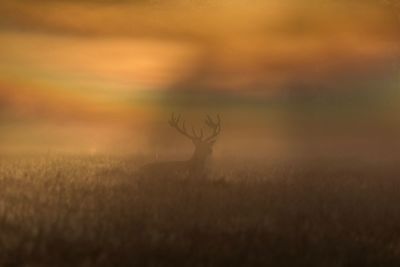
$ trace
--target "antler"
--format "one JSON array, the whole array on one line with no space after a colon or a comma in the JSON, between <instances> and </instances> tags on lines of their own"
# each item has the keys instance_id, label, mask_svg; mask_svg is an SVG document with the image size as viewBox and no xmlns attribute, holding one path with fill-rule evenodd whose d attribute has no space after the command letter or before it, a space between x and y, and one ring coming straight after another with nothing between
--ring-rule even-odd
<instances>
[{"instance_id":1,"label":"antler","mask_svg":"<svg viewBox=\"0 0 400 267\"><path fill-rule=\"evenodd\" d=\"M185 121L182 122L182 127L180 127L180 120L181 116L180 115L176 116L175 115L173 112L169 121L169 125L174 128L183 135L187 137L192 140L202 140L203 136L203 131L201 128L200 133L198 136L194 128L195 127L192 127L192 131L193 135L191 135L187 132L186 128Z\"/></svg>"},{"instance_id":2,"label":"antler","mask_svg":"<svg viewBox=\"0 0 400 267\"><path fill-rule=\"evenodd\" d=\"M214 121L208 114L206 117L205 123L210 129L211 127L212 132L210 136L204 139L204 134L203 129L200 129L200 131L198 134L194 127L192 127L192 134L189 134L186 128L185 120L180 123L181 119L180 121L181 116L180 115L176 116L173 112L172 115L169 121L169 125L174 128L183 135L187 137L192 140L201 141L207 142L212 140L218 136L220 132L221 128L221 120L219 115L217 115L217 121Z\"/></svg>"},{"instance_id":3,"label":"antler","mask_svg":"<svg viewBox=\"0 0 400 267\"><path fill-rule=\"evenodd\" d=\"M210 141L218 136L221 130L221 120L219 115L217 115L217 119L216 123L208 114L206 117L205 123L208 127L212 129L212 134L203 141Z\"/></svg>"}]
</instances>

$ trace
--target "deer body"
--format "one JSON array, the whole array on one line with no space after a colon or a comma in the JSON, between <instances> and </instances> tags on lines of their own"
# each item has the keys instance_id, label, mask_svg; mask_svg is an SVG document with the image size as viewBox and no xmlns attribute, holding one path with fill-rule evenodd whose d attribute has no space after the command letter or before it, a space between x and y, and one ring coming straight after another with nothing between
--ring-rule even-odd
<instances>
[{"instance_id":1,"label":"deer body","mask_svg":"<svg viewBox=\"0 0 400 267\"><path fill-rule=\"evenodd\" d=\"M141 173L147 176L153 177L174 178L181 178L194 177L204 172L205 167L201 166L196 166L190 161L171 161L169 162L158 162L145 165L141 169Z\"/></svg>"},{"instance_id":2,"label":"deer body","mask_svg":"<svg viewBox=\"0 0 400 267\"><path fill-rule=\"evenodd\" d=\"M161 178L200 178L206 176L206 165L207 159L212 155L212 148L220 131L220 119L218 115L218 122L215 122L208 116L205 122L208 127L212 129L212 134L206 138L203 137L203 130L201 129L199 136L192 127L192 134L187 133L184 121L180 127L180 117L175 117L174 114L169 122L170 126L174 128L183 135L190 139L195 147L194 153L190 159L185 161L156 162L143 166L140 170L140 174L143 176Z\"/></svg>"}]
</instances>

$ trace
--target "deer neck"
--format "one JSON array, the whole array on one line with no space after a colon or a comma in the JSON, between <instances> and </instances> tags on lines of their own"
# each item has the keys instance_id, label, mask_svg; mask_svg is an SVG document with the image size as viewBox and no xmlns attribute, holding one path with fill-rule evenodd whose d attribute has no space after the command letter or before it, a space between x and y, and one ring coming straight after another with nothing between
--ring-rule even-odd
<instances>
[{"instance_id":1,"label":"deer neck","mask_svg":"<svg viewBox=\"0 0 400 267\"><path fill-rule=\"evenodd\" d=\"M202 155L196 151L195 151L193 155L189 161L192 167L197 168L204 168L205 166L206 161L207 157L203 155Z\"/></svg>"}]
</instances>

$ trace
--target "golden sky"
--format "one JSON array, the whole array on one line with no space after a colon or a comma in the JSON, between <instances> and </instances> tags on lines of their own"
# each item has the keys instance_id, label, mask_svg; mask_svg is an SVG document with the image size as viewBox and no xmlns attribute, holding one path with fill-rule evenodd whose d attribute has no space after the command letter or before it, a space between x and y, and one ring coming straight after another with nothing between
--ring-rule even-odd
<instances>
[{"instance_id":1,"label":"golden sky","mask_svg":"<svg viewBox=\"0 0 400 267\"><path fill-rule=\"evenodd\" d=\"M359 89L361 82L383 81L389 83L398 78L397 66L399 53L400 23L397 1L371 0L282 0L260 1L231 0L209 1L192 0L152 1L62 0L56 1L10 0L0 2L0 106L3 113L12 118L35 120L90 121L102 124L95 127L104 129L104 122L124 124L122 131L126 130L126 121L140 123L154 117L160 107L153 103L163 95L185 93L196 95L200 93L226 95L236 94L259 98L266 98L278 95L289 90L306 90L311 87L322 92L345 88Z\"/></svg>"}]
</instances>

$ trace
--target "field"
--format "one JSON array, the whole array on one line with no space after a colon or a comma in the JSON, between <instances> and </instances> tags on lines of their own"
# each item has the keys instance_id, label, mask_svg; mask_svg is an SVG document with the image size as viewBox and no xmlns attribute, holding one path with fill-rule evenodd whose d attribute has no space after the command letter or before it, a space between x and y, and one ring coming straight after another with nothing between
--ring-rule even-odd
<instances>
[{"instance_id":1,"label":"field","mask_svg":"<svg viewBox=\"0 0 400 267\"><path fill-rule=\"evenodd\" d=\"M208 180L199 181L158 179L143 181L135 177L135 170L146 160L139 157L73 156L53 156L2 157L0 161L0 266L231 266L400 266L400 169L393 164L382 166L368 164L355 166L329 162L315 162L311 164L287 163L257 168L248 164L236 165L235 169L229 168L229 160L221 165Z\"/></svg>"}]
</instances>

